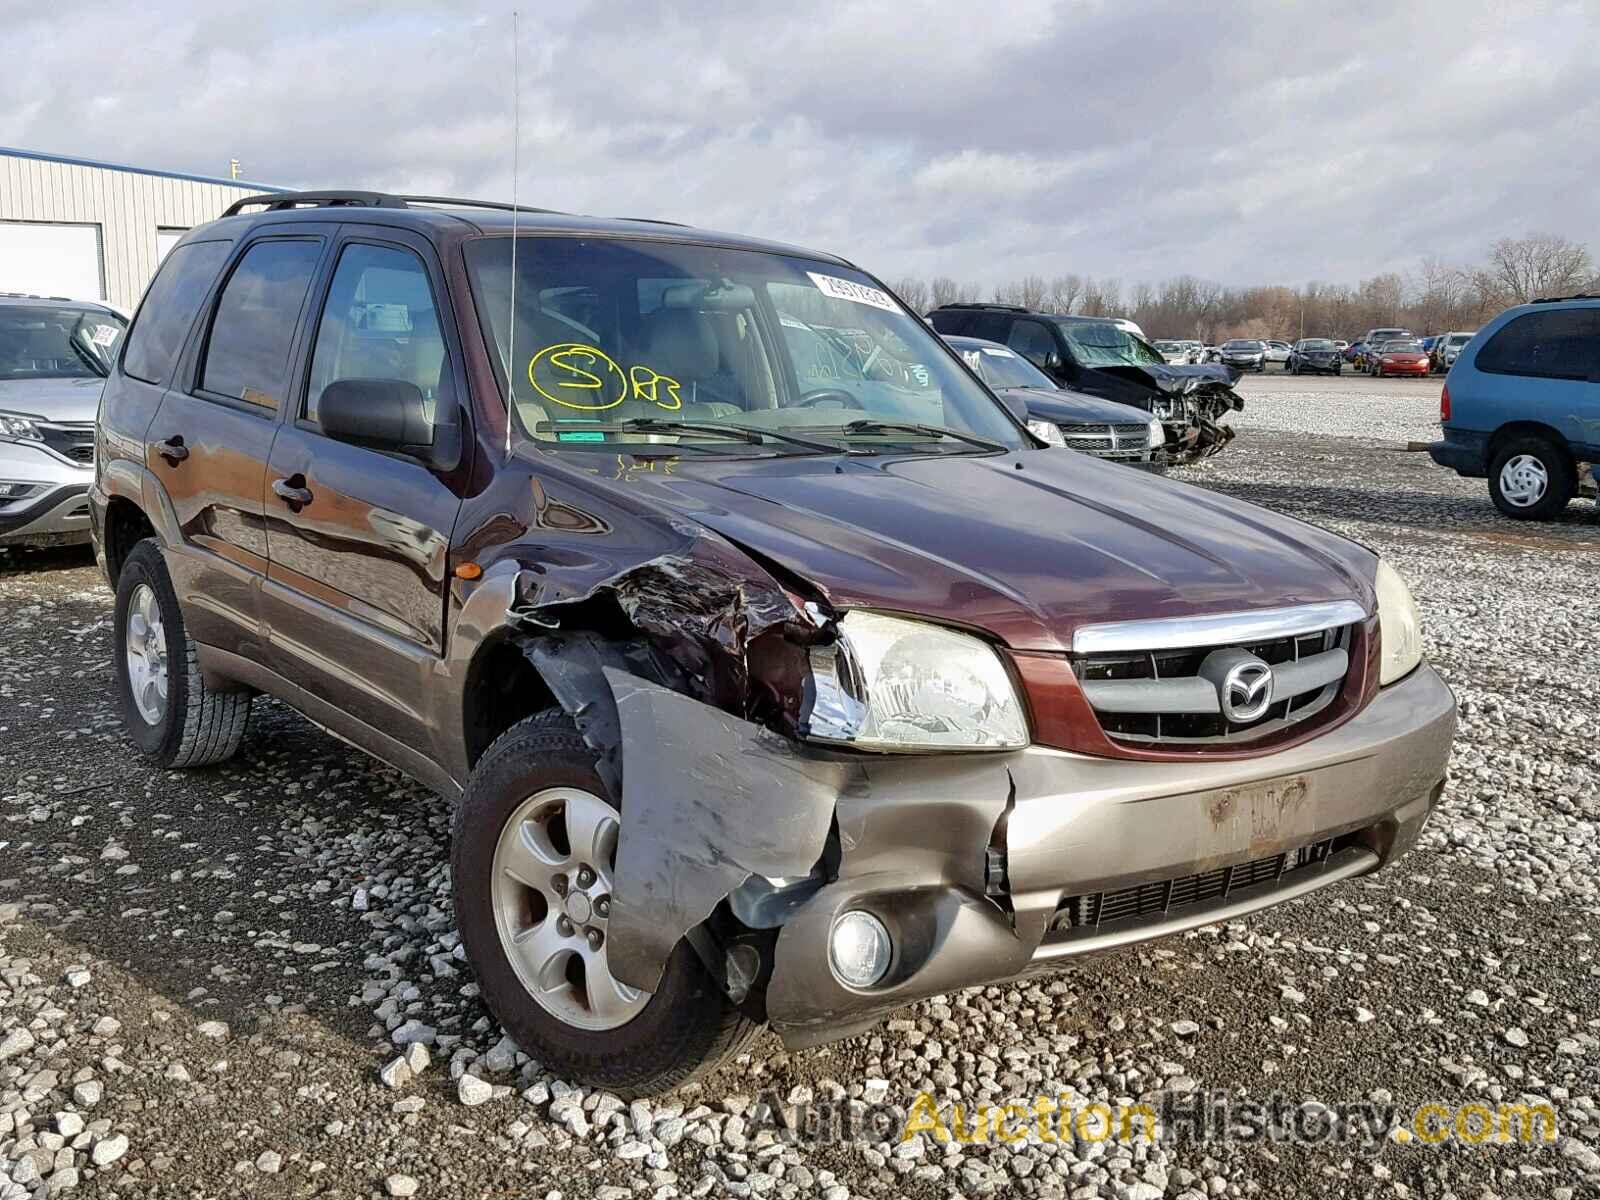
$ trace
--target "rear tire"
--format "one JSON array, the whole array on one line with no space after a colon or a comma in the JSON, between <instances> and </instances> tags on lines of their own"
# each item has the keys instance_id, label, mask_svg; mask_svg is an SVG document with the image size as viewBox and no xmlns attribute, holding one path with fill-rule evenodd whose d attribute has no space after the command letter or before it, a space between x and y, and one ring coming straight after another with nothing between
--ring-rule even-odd
<instances>
[{"instance_id":1,"label":"rear tire","mask_svg":"<svg viewBox=\"0 0 1600 1200\"><path fill-rule=\"evenodd\" d=\"M655 990L639 1008L630 997L614 1020L606 1020L603 1006L587 1004L596 987L616 984L598 953L585 955L581 931L564 935L571 949L558 948L554 974L534 968L535 982L551 979L555 985L538 997L524 980L531 960L513 963L504 926L510 919L497 883L506 870L505 837L527 820L528 804L542 795L571 796L616 809L595 768L597 758L567 715L553 709L518 722L492 744L475 766L453 821L452 872L456 920L490 1012L523 1050L566 1079L607 1090L628 1099L678 1088L743 1048L763 1028L727 1001L686 939L678 943ZM513 946L519 933L530 946L544 941L545 922L573 921L571 906L557 907L549 901L571 891L571 875L557 863L563 879L547 892L536 885L527 888L526 930L508 931ZM609 886L615 857L611 842L611 862L594 862L600 886ZM554 845L553 863L567 835L563 809ZM606 914L606 906L584 900L581 913ZM590 919L589 929L604 943L604 921ZM577 863L579 848L566 840L565 856ZM585 1008L599 1019L585 1021Z\"/></svg>"},{"instance_id":2,"label":"rear tire","mask_svg":"<svg viewBox=\"0 0 1600 1200\"><path fill-rule=\"evenodd\" d=\"M1566 508L1577 487L1576 469L1567 453L1549 439L1535 435L1508 438L1496 451L1491 461L1488 476L1490 494L1497 508L1509 518L1524 520L1552 520Z\"/></svg>"},{"instance_id":3,"label":"rear tire","mask_svg":"<svg viewBox=\"0 0 1600 1200\"><path fill-rule=\"evenodd\" d=\"M247 730L252 694L245 690L223 691L207 686L200 671L196 644L187 636L183 615L157 542L148 538L136 544L125 560L118 579L115 610L114 659L119 703L128 733L145 757L162 768L198 767L225 761L236 752Z\"/></svg>"}]
</instances>

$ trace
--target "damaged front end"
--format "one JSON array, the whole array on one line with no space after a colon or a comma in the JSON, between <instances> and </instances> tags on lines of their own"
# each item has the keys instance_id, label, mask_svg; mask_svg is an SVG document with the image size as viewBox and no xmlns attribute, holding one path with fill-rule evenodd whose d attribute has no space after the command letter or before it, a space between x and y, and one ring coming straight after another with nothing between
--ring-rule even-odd
<instances>
[{"instance_id":1,"label":"damaged front end","mask_svg":"<svg viewBox=\"0 0 1600 1200\"><path fill-rule=\"evenodd\" d=\"M1168 459L1173 464L1190 463L1218 453L1236 435L1232 427L1221 420L1229 411L1242 411L1245 403L1235 388L1241 373L1219 364L1101 366L1083 371L1087 378L1072 385L1084 391L1143 408L1161 421L1166 432Z\"/></svg>"},{"instance_id":2,"label":"damaged front end","mask_svg":"<svg viewBox=\"0 0 1600 1200\"><path fill-rule=\"evenodd\" d=\"M862 613L850 616L859 646L853 650L826 598L737 567L742 550L712 534L678 552L617 573L575 596L524 570L508 613L518 631L514 639L597 755L597 770L622 812L607 944L610 970L624 985L654 991L673 949L686 938L730 998L798 1045L848 1035L899 1002L826 1001L819 1009L813 925L826 919L832 889L848 877L853 897L867 878L885 897L875 914L891 925L897 955L881 986L920 966L918 947L933 951L966 901L920 904L932 884L985 909L985 922L1009 919L1002 898L1004 820L1013 790L1005 762L1026 740L1026 721L997 657L990 653L1014 709L1000 711L984 697L996 679L973 681L975 700L917 720L863 704L863 673L881 671L885 625L923 626ZM990 754L869 753L919 737L929 749L986 736ZM926 625L923 655L958 655L967 636ZM1019 942L992 960L1006 969L1025 961L1031 948ZM801 924L804 963L784 948L794 923Z\"/></svg>"}]
</instances>

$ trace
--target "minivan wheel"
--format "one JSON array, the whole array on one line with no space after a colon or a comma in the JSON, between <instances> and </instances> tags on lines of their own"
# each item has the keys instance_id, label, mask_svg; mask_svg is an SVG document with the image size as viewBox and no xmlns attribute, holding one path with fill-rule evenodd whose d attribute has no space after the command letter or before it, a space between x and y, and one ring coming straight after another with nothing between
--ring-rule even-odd
<instances>
[{"instance_id":1,"label":"minivan wheel","mask_svg":"<svg viewBox=\"0 0 1600 1200\"><path fill-rule=\"evenodd\" d=\"M196 646L185 629L183 616L157 543L147 538L133 547L119 574L115 609L114 660L119 700L125 728L142 753L160 767L175 768L202 766L224 761L237 751L247 729L251 700L249 691L225 691L208 686L200 671Z\"/></svg>"},{"instance_id":2,"label":"minivan wheel","mask_svg":"<svg viewBox=\"0 0 1600 1200\"><path fill-rule=\"evenodd\" d=\"M479 759L453 818L452 874L457 922L487 1007L519 1047L564 1078L630 1098L678 1088L737 1051L762 1029L728 1001L686 940L678 943L653 994L632 988L613 977L606 961L616 853L622 818L595 770L596 757L566 714L554 710L527 718L504 733Z\"/></svg>"},{"instance_id":3,"label":"minivan wheel","mask_svg":"<svg viewBox=\"0 0 1600 1200\"><path fill-rule=\"evenodd\" d=\"M1499 448L1490 465L1489 484L1492 500L1502 513L1515 519L1551 520L1564 510L1576 488L1575 470L1566 455L1548 439L1537 436L1511 438Z\"/></svg>"}]
</instances>

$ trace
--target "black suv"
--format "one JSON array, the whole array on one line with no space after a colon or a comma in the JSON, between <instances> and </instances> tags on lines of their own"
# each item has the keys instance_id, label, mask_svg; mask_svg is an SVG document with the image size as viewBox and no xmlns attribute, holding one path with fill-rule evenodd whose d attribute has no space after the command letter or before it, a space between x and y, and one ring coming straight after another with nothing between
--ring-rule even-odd
<instances>
[{"instance_id":1,"label":"black suv","mask_svg":"<svg viewBox=\"0 0 1600 1200\"><path fill-rule=\"evenodd\" d=\"M1235 436L1232 427L1219 422L1225 412L1243 410L1243 399L1233 390L1241 373L1217 364L1171 365L1148 342L1126 330L1115 319L1043 313L1017 306L977 303L952 303L933 309L927 317L940 334L974 337L1004 344L1036 365L1060 386L1144 409L1161 421L1165 429L1169 462L1181 463L1214 454Z\"/></svg>"}]
</instances>

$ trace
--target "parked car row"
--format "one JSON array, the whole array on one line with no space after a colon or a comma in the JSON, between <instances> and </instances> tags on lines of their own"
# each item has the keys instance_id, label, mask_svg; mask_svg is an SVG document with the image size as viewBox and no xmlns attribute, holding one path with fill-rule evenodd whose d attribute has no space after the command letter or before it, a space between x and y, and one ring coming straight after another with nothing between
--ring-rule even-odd
<instances>
[{"instance_id":1,"label":"parked car row","mask_svg":"<svg viewBox=\"0 0 1600 1200\"><path fill-rule=\"evenodd\" d=\"M1176 365L1166 362L1162 354L1116 319L1044 313L1004 304L956 303L936 307L926 317L938 333L980 339L1007 347L1037 367L1058 387L1135 407L1163 423L1167 461L1184 463L1216 453L1235 435L1231 426L1220 420L1227 412L1243 410L1243 400L1233 388L1240 375L1229 367L1212 364Z\"/></svg>"}]
</instances>

